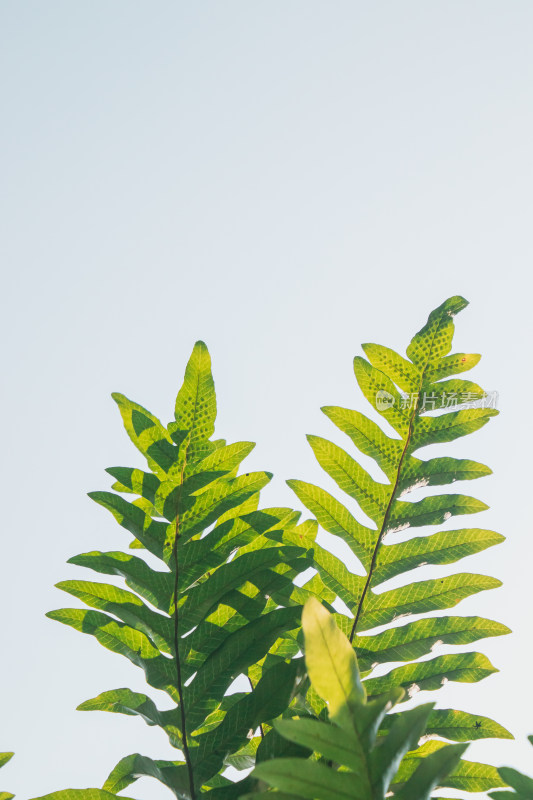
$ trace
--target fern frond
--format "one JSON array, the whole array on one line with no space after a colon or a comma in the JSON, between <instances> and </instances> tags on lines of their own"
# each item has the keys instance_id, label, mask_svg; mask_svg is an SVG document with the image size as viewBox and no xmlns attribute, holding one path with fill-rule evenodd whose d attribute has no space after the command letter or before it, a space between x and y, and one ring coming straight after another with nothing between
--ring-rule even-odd
<instances>
[{"instance_id":1,"label":"fern frond","mask_svg":"<svg viewBox=\"0 0 533 800\"><path fill-rule=\"evenodd\" d=\"M125 587L97 581L73 580L59 582L58 587L90 607L54 610L48 616L96 638L106 648L120 654L145 671L148 686L166 692L175 705L162 712L148 695L123 688L107 691L79 706L80 710L101 710L138 717L164 731L181 756L175 761L157 761L135 753L121 760L94 798L103 798L121 791L140 776L149 775L161 781L179 797L193 800L204 791L228 792L232 786L219 775L228 763L243 764L256 751L260 737L254 733L284 711L304 676L297 638L302 600L323 586L315 581L311 587L295 587L293 578L310 567L308 552L317 532L314 523L298 524L299 514L287 508L258 509L259 493L272 476L264 471L239 474L239 466L255 445L246 441L232 444L213 439L216 402L208 350L202 342L195 344L175 406L175 420L166 426L143 407L119 394L114 394L128 435L147 461L149 471L119 466L107 470L114 480L112 491L91 492L90 497L109 511L132 538L136 552L90 552L71 558L70 562L125 581ZM228 689L238 676L246 680L246 690L227 696ZM143 556L143 550L159 561L159 569Z\"/></svg>"},{"instance_id":2,"label":"fern frond","mask_svg":"<svg viewBox=\"0 0 533 800\"><path fill-rule=\"evenodd\" d=\"M287 482L325 531L345 542L360 564L360 574L353 574L341 560L315 542L314 564L323 582L347 605L350 615L335 615L340 627L349 637L359 656L368 695L379 696L394 686L406 688L408 698L415 690L435 690L448 681L478 681L496 671L486 657L477 653L445 654L416 664L416 660L442 645L459 645L510 632L504 625L477 617L421 616L455 607L464 598L502 585L498 579L465 572L430 580L414 580L410 577L419 566L451 564L501 542L504 537L490 530L467 528L409 536L411 529L440 525L455 516L481 512L489 506L469 495L446 493L411 499L412 494L426 487L436 487L486 476L492 471L478 462L444 456L422 460L417 453L424 447L446 443L482 428L498 412L491 407L463 408L450 401L486 397L479 385L454 377L477 364L479 355L450 354L454 329L453 316L468 304L462 297L452 297L431 313L425 326L415 335L407 349L407 358L377 344L362 345L366 356L354 358L354 372L361 391L385 424L384 428L358 411L331 406L321 409L365 457L372 457L384 478L376 479L347 451L320 436L307 437L319 464L347 498L346 504L323 488L296 479ZM411 662L375 679L371 673L376 666L400 661ZM483 732L489 735L510 737L510 733L492 721ZM410 581L394 588L382 587L387 581L406 576ZM401 618L407 618L407 624L386 628ZM444 726L453 741L458 732ZM357 512L366 515L363 523Z\"/></svg>"}]
</instances>

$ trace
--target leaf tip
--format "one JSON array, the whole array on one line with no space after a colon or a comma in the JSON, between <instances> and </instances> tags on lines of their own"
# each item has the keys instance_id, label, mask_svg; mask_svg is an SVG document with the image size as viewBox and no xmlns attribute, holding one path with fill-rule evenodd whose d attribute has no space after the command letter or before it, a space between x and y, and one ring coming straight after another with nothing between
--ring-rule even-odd
<instances>
[{"instance_id":1,"label":"leaf tip","mask_svg":"<svg viewBox=\"0 0 533 800\"><path fill-rule=\"evenodd\" d=\"M463 310L469 305L469 301L460 295L450 296L436 311L442 311L453 317L458 313Z\"/></svg>"}]
</instances>

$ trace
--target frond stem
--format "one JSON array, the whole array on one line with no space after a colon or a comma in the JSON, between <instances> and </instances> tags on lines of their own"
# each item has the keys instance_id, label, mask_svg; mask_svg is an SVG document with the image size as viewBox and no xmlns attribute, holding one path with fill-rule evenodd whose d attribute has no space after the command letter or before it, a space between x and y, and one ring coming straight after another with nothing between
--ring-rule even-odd
<instances>
[{"instance_id":1,"label":"frond stem","mask_svg":"<svg viewBox=\"0 0 533 800\"><path fill-rule=\"evenodd\" d=\"M363 607L364 601L372 580L377 557L382 541L387 529L388 522L394 501L395 501L403 463L409 446L412 433L412 429L417 407L417 403L410 421L408 431L404 448L399 461L394 484L379 533L374 549L365 584L359 601L357 610L350 635L350 642L353 642L357 626Z\"/></svg>"},{"instance_id":2,"label":"frond stem","mask_svg":"<svg viewBox=\"0 0 533 800\"><path fill-rule=\"evenodd\" d=\"M387 530L387 526L398 489L403 464L408 451L412 436L413 428L419 406L420 394L432 349L430 348L428 359L422 371L418 388L417 396L410 419L409 425L404 447L398 463L395 480L376 543L374 549L366 580L357 609L350 635L350 642L352 642L356 633L357 625L363 609L364 601L372 580L378 553L384 536Z\"/></svg>"},{"instance_id":3,"label":"frond stem","mask_svg":"<svg viewBox=\"0 0 533 800\"><path fill-rule=\"evenodd\" d=\"M181 490L186 462L184 460L180 482L180 491L178 496L175 532L175 538L173 548L173 555L175 572L174 579L174 641L175 659L177 674L177 686L179 701L182 735L183 752L187 768L191 800L196 800L192 762L188 745L186 723L186 714L184 702L184 698L181 663L179 651L179 625L178 602L179 580L179 570L178 547L180 518L179 515L179 503L181 495Z\"/></svg>"}]
</instances>

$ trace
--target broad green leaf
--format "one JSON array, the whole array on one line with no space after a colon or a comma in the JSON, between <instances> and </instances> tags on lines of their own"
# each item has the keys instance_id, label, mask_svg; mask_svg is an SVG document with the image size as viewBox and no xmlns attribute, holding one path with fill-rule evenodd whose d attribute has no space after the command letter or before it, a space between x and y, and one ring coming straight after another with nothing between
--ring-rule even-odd
<instances>
[{"instance_id":1,"label":"broad green leaf","mask_svg":"<svg viewBox=\"0 0 533 800\"><path fill-rule=\"evenodd\" d=\"M411 800L415 796L421 800L429 800L430 795L434 788L446 781L448 774L459 764L461 756L466 751L467 745L448 745L429 755L422 761L416 770L399 792L395 793L396 800Z\"/></svg>"},{"instance_id":2,"label":"broad green leaf","mask_svg":"<svg viewBox=\"0 0 533 800\"><path fill-rule=\"evenodd\" d=\"M276 729L277 725L286 720L278 720L273 727L261 736L259 744L256 753L256 762L269 761L275 758L284 757L295 757L306 758L312 754L312 750L302 745L297 744L289 738L282 736Z\"/></svg>"},{"instance_id":3,"label":"broad green leaf","mask_svg":"<svg viewBox=\"0 0 533 800\"><path fill-rule=\"evenodd\" d=\"M248 795L244 794L252 788L254 781L248 777L233 783L226 779L224 784L215 785L215 778L208 782L205 787L209 789L209 800L241 800ZM284 800L284 795L280 794L276 800ZM217 782L224 780L223 776L217 776ZM254 800L258 800L258 797L254 791Z\"/></svg>"},{"instance_id":4,"label":"broad green leaf","mask_svg":"<svg viewBox=\"0 0 533 800\"><path fill-rule=\"evenodd\" d=\"M274 787L290 794L294 794L299 798L327 800L364 800L369 796L364 794L364 788L354 781L353 775L334 771L324 765L315 762L292 758L283 758L268 762L263 762L257 765L254 771L255 777L265 780Z\"/></svg>"},{"instance_id":5,"label":"broad green leaf","mask_svg":"<svg viewBox=\"0 0 533 800\"><path fill-rule=\"evenodd\" d=\"M402 758L409 749L415 747L424 732L427 719L433 707L430 703L397 715L380 745L371 752L369 759L372 777L372 786L375 796L384 797L397 771Z\"/></svg>"},{"instance_id":6,"label":"broad green leaf","mask_svg":"<svg viewBox=\"0 0 533 800\"><path fill-rule=\"evenodd\" d=\"M501 778L519 794L529 798L533 797L533 779L526 776L517 770L510 767L501 767L498 771Z\"/></svg>"},{"instance_id":7,"label":"broad green leaf","mask_svg":"<svg viewBox=\"0 0 533 800\"><path fill-rule=\"evenodd\" d=\"M358 751L354 732L350 732L332 725L325 725L317 720L305 719L279 720L275 725L276 731L288 740L311 750L316 750L327 759L334 761L354 771L360 770L363 766L361 755Z\"/></svg>"},{"instance_id":8,"label":"broad green leaf","mask_svg":"<svg viewBox=\"0 0 533 800\"><path fill-rule=\"evenodd\" d=\"M306 663L310 679L315 689L327 704L330 716L333 720L337 719L339 714L350 700L364 698L365 691L360 681L355 653L344 635L338 630L332 617L315 598L310 598L304 607L302 626L304 631Z\"/></svg>"}]
</instances>

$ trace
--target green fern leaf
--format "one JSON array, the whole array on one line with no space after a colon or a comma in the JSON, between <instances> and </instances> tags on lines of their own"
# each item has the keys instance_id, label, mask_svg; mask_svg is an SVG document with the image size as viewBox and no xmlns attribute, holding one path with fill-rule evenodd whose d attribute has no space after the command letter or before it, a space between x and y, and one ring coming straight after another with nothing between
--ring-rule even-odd
<instances>
[{"instance_id":1,"label":"green fern leaf","mask_svg":"<svg viewBox=\"0 0 533 800\"><path fill-rule=\"evenodd\" d=\"M453 316L468 304L462 297L452 297L431 313L425 326L415 335L407 349L406 358L381 345L363 344L365 357L354 358L354 371L360 389L374 410L390 427L390 433L360 412L326 405L322 410L364 456L373 458L383 478L372 475L349 453L323 437L307 436L320 465L347 500L343 502L324 488L294 479L287 483L326 531L344 541L361 564L356 573L338 558L316 543L313 547L314 565L323 583L345 603L350 615L335 615L340 629L348 635L359 655L366 691L372 696L379 696L396 686L403 686L408 696L418 690L435 690L448 680L478 681L496 671L485 656L475 653L447 654L417 664L417 660L441 645L460 645L509 632L505 626L475 617L444 616L413 619L408 618L453 608L464 598L501 585L497 579L465 572L430 580L418 580L408 575L421 566L451 564L501 542L504 538L495 532L472 527L412 536L411 529L441 524L454 516L477 513L488 508L484 502L463 494L436 494L411 500L410 495L427 487L445 485L490 475L491 469L477 462L443 455L424 461L417 453L423 447L447 443L480 429L498 412L491 407L463 408L449 398L485 396L477 384L454 377L478 364L479 355L450 354L454 330ZM374 667L400 661L411 662L375 679L371 674ZM507 730L489 720L484 729L497 736L509 736ZM405 584L394 588L381 588L388 580L407 575ZM322 706L316 697L307 698L316 714ZM466 730L478 737L470 725L455 741L466 741ZM386 628L401 618L407 618L407 624ZM465 779L461 788L478 785ZM466 721L463 712L449 712Z\"/></svg>"},{"instance_id":2,"label":"green fern leaf","mask_svg":"<svg viewBox=\"0 0 533 800\"><path fill-rule=\"evenodd\" d=\"M264 471L239 474L239 466L254 446L247 442L228 443L213 439L216 403L208 350L202 342L195 344L175 406L175 420L166 427L146 409L118 394L114 395L128 434L147 462L148 470L116 466L107 470L114 480L113 491L91 492L90 497L109 511L132 538L138 554L93 551L72 558L69 562L124 581L127 588L109 583L80 580L61 581L57 586L87 605L89 609L60 609L47 616L95 637L105 648L122 655L144 671L148 685L169 695L174 707L161 712L149 695L123 688L108 691L80 705L81 710L100 710L137 717L163 730L179 753L178 761L158 761L135 753L120 761L101 790L81 790L71 796L100 800L122 791L141 775L151 776L169 787L179 799L193 800L206 790L229 798L234 786L220 776L228 763L245 764L255 755L260 737L253 733L283 713L304 679L298 641L302 601L325 585L315 580L299 588L292 581L311 566L308 553L318 530L313 523L298 524L299 514L285 508L258 509L259 493L272 476ZM236 678L248 681L249 690L226 695ZM71 795L56 793L58 800Z\"/></svg>"}]
</instances>

